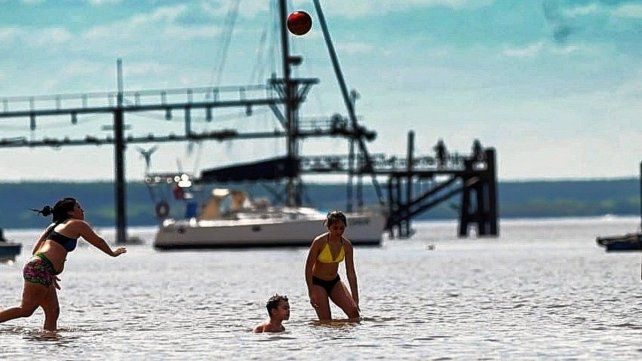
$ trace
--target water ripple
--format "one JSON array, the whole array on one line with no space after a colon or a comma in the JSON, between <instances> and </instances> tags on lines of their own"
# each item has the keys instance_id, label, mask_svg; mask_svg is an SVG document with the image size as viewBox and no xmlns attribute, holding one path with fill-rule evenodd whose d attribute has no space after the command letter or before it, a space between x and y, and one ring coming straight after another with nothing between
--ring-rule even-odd
<instances>
[{"instance_id":1,"label":"water ripple","mask_svg":"<svg viewBox=\"0 0 642 361\"><path fill-rule=\"evenodd\" d=\"M502 224L502 237L497 240L470 239L461 241L452 235L453 225L421 224L413 240L387 241L383 247L355 249L363 317L358 323L347 320L341 310L332 305L332 314L340 320L320 323L308 303L303 268L306 250L255 250L199 252L156 252L148 246L130 246L128 255L112 260L88 247L78 249L68 260L59 296L61 307L60 329L53 334L42 331L44 317L40 309L32 317L0 324L0 358L15 360L40 359L108 359L197 360L223 359L256 360L278 357L285 359L315 359L322 355L335 355L338 359L427 360L476 359L638 359L642 350L630 341L640 338L639 254L606 254L595 246L594 233L611 233L607 227L623 226L617 223L566 223L534 224L522 222ZM289 295L292 315L283 334L253 334L252 327L266 320L265 301L276 292ZM22 255L14 265L0 264L0 302L3 307L17 304L23 287L19 266L26 260ZM26 246L38 235L34 233L22 239ZM435 245L430 252L424 250L427 242Z\"/></svg>"}]
</instances>

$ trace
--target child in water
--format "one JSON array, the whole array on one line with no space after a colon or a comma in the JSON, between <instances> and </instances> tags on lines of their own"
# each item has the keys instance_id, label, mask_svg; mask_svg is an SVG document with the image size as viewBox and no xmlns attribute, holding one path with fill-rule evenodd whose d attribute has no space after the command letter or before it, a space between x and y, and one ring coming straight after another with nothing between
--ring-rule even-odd
<instances>
[{"instance_id":1,"label":"child in water","mask_svg":"<svg viewBox=\"0 0 642 361\"><path fill-rule=\"evenodd\" d=\"M290 315L290 308L287 296L275 294L268 301L266 305L269 317L269 320L264 323L259 325L254 328L254 333L271 332L280 332L285 331L285 327L281 324L284 320L288 320Z\"/></svg>"}]
</instances>

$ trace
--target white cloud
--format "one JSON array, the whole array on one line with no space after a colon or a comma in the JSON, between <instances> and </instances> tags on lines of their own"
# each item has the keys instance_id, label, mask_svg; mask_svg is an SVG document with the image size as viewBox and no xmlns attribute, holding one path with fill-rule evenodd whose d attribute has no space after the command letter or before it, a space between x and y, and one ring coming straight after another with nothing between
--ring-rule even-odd
<instances>
[{"instance_id":1,"label":"white cloud","mask_svg":"<svg viewBox=\"0 0 642 361\"><path fill-rule=\"evenodd\" d=\"M642 4L623 4L615 9L612 13L614 17L627 18L642 19Z\"/></svg>"},{"instance_id":2,"label":"white cloud","mask_svg":"<svg viewBox=\"0 0 642 361\"><path fill-rule=\"evenodd\" d=\"M64 44L71 40L73 36L67 29L59 27L43 28L38 29L30 28L6 27L8 28L0 28L0 43L5 45L13 43L18 43L22 46L41 47L47 47Z\"/></svg>"},{"instance_id":3,"label":"white cloud","mask_svg":"<svg viewBox=\"0 0 642 361\"><path fill-rule=\"evenodd\" d=\"M519 58L532 58L544 54L568 55L577 52L583 48L577 44L560 46L562 45L549 43L542 41L540 41L524 47L513 47L504 49L501 54L506 57Z\"/></svg>"},{"instance_id":4,"label":"white cloud","mask_svg":"<svg viewBox=\"0 0 642 361\"><path fill-rule=\"evenodd\" d=\"M457 10L481 8L492 4L495 0L420 0L386 1L354 0L347 1L342 0L328 0L323 2L322 7L324 11L335 16L342 16L348 18L355 18L376 15L383 15L395 12L408 11L416 8L445 7ZM298 0L294 2L295 6L309 5L310 0Z\"/></svg>"},{"instance_id":5,"label":"white cloud","mask_svg":"<svg viewBox=\"0 0 642 361\"><path fill-rule=\"evenodd\" d=\"M85 77L103 73L108 72L112 72L114 69L107 67L105 64L79 60L66 64L57 71L57 77L62 83L65 79L69 79L73 77Z\"/></svg>"},{"instance_id":6,"label":"white cloud","mask_svg":"<svg viewBox=\"0 0 642 361\"><path fill-rule=\"evenodd\" d=\"M541 53L544 48L544 42L540 42L534 43L522 48L511 48L505 49L502 53L504 56L511 57L525 58L526 57L533 57Z\"/></svg>"},{"instance_id":7,"label":"white cloud","mask_svg":"<svg viewBox=\"0 0 642 361\"><path fill-rule=\"evenodd\" d=\"M143 62L141 63L128 63L125 69L126 73L125 75L132 76L164 76L170 72L176 70L172 67L156 63L149 63Z\"/></svg>"},{"instance_id":8,"label":"white cloud","mask_svg":"<svg viewBox=\"0 0 642 361\"><path fill-rule=\"evenodd\" d=\"M115 4L119 3L123 0L86 0L88 3L94 6L98 6Z\"/></svg>"},{"instance_id":9,"label":"white cloud","mask_svg":"<svg viewBox=\"0 0 642 361\"><path fill-rule=\"evenodd\" d=\"M233 7L235 0L221 0L215 1L201 0L198 4L194 4L193 8L197 11L210 16L222 17L226 16ZM238 17L248 18L252 18L261 13L266 13L269 9L270 1L248 0L239 2ZM306 6L312 1L306 0Z\"/></svg>"},{"instance_id":10,"label":"white cloud","mask_svg":"<svg viewBox=\"0 0 642 361\"><path fill-rule=\"evenodd\" d=\"M135 15L127 19L105 25L96 26L86 31L82 34L82 38L87 41L102 41L116 37L120 40L129 40L133 38L138 38L143 34L148 37L150 34L161 35L168 37L172 40L180 40L197 38L201 37L206 38L211 38L216 36L220 31L217 26L211 24L202 26L182 26L177 24L178 17L187 12L188 8L185 4L171 7L160 7L149 13Z\"/></svg>"},{"instance_id":11,"label":"white cloud","mask_svg":"<svg viewBox=\"0 0 642 361\"><path fill-rule=\"evenodd\" d=\"M629 75L625 81L618 87L616 94L618 99L630 97L637 99L642 106L642 65L640 65L638 69L631 71Z\"/></svg>"},{"instance_id":12,"label":"white cloud","mask_svg":"<svg viewBox=\"0 0 642 361\"><path fill-rule=\"evenodd\" d=\"M267 12L269 9L268 4L269 6L269 1L241 1L239 8L239 15L248 18L254 18L257 14ZM224 7L223 5L218 13L219 15L226 14L231 7L232 0L223 1Z\"/></svg>"},{"instance_id":13,"label":"white cloud","mask_svg":"<svg viewBox=\"0 0 642 361\"><path fill-rule=\"evenodd\" d=\"M353 54L365 54L372 53L375 48L373 45L365 43L351 42L344 42L337 44L338 53Z\"/></svg>"},{"instance_id":14,"label":"white cloud","mask_svg":"<svg viewBox=\"0 0 642 361\"><path fill-rule=\"evenodd\" d=\"M5 28L0 28L0 44L5 44L16 39L19 35L21 30L15 27L3 27Z\"/></svg>"},{"instance_id":15,"label":"white cloud","mask_svg":"<svg viewBox=\"0 0 642 361\"><path fill-rule=\"evenodd\" d=\"M34 46L43 46L58 45L66 43L74 37L66 28L50 28L40 29L30 34L30 44Z\"/></svg>"},{"instance_id":16,"label":"white cloud","mask_svg":"<svg viewBox=\"0 0 642 361\"><path fill-rule=\"evenodd\" d=\"M151 24L155 24L160 22L164 22L171 23L175 21L178 16L186 12L188 8L186 5L179 5L173 6L160 7L156 9L150 13L146 14L139 14L135 15L127 20L121 23L129 28L133 28L137 26L143 26Z\"/></svg>"},{"instance_id":17,"label":"white cloud","mask_svg":"<svg viewBox=\"0 0 642 361\"><path fill-rule=\"evenodd\" d=\"M596 3L592 3L582 6L578 6L569 8L564 10L564 15L571 17L584 16L601 12L604 9Z\"/></svg>"},{"instance_id":18,"label":"white cloud","mask_svg":"<svg viewBox=\"0 0 642 361\"><path fill-rule=\"evenodd\" d=\"M213 26L204 26L185 28L183 27L171 26L166 28L164 32L167 36L175 39L184 40L192 39L197 38L212 38L216 36L220 31L219 27Z\"/></svg>"},{"instance_id":19,"label":"white cloud","mask_svg":"<svg viewBox=\"0 0 642 361\"><path fill-rule=\"evenodd\" d=\"M553 46L552 51L553 53L565 55L577 52L580 48L578 45L570 45L560 46L558 45L554 47Z\"/></svg>"}]
</instances>

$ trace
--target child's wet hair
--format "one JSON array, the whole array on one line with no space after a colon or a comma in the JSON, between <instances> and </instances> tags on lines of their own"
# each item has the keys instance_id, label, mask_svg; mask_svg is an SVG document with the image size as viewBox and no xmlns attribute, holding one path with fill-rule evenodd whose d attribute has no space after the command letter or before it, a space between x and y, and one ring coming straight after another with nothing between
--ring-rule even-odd
<instances>
[{"instance_id":1,"label":"child's wet hair","mask_svg":"<svg viewBox=\"0 0 642 361\"><path fill-rule=\"evenodd\" d=\"M271 314L271 310L278 308L279 304L283 301L288 302L288 300L287 296L283 295L276 294L270 298L266 304L267 311L269 316L273 316Z\"/></svg>"},{"instance_id":2,"label":"child's wet hair","mask_svg":"<svg viewBox=\"0 0 642 361\"><path fill-rule=\"evenodd\" d=\"M325 220L324 221L324 226L329 227L336 222L339 221L343 222L343 224L347 226L347 219L344 213L340 211L334 210L335 211L330 211L327 215Z\"/></svg>"}]
</instances>

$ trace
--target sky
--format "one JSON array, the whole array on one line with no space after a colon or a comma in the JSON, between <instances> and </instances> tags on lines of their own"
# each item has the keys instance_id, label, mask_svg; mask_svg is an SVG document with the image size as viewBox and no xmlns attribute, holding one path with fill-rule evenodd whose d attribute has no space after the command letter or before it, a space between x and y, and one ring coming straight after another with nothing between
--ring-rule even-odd
<instances>
[{"instance_id":1,"label":"sky","mask_svg":"<svg viewBox=\"0 0 642 361\"><path fill-rule=\"evenodd\" d=\"M405 156L407 132L414 129L417 155L433 155L433 147L441 138L451 152L468 153L475 138L497 150L499 180L569 179L637 177L642 152L642 0L408 0L402 1L320 0L348 87L360 94L355 106L362 124L377 132L377 139L367 145L371 153ZM0 98L23 96L116 91L116 59L122 59L125 91L265 84L271 73L281 74L275 35L274 0L199 0L191 1L133 0L0 0ZM84 146L55 148L0 148L0 169L3 181L56 179L67 180L113 180L113 146ZM197 173L203 169L285 154L284 139L228 142L161 143L151 159L151 171L185 171ZM304 10L313 16L313 29L303 37L290 36L293 53L303 56L303 63L294 71L297 76L319 78L301 109L302 119L346 113L311 0L289 0L289 11ZM0 119L0 139L19 137L33 139L110 135L111 117L102 115L85 115L74 126L67 118L37 118L35 130L30 130L28 118ZM193 114L195 131L232 128L244 131L275 129L279 125L268 109L256 109L248 117L243 110L216 110L213 122L204 122L204 114ZM170 122L161 114L126 114L127 135L182 133L182 114L175 114ZM301 145L302 154L345 154L348 148L344 139L306 140ZM146 166L135 145L129 145L126 152L126 175L129 180L142 179Z\"/></svg>"}]
</instances>

